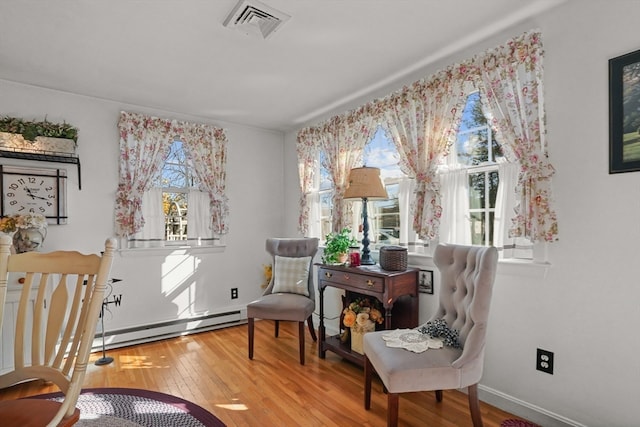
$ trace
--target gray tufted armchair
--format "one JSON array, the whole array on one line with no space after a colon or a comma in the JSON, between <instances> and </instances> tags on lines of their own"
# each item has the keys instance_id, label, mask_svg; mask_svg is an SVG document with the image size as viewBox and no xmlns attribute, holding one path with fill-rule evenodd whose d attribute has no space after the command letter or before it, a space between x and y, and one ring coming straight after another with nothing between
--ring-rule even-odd
<instances>
[{"instance_id":1,"label":"gray tufted armchair","mask_svg":"<svg viewBox=\"0 0 640 427\"><path fill-rule=\"evenodd\" d=\"M299 340L300 364L305 365L305 339L304 324L306 319L313 341L318 341L313 324L312 314L315 308L315 296L312 269L313 258L318 250L319 238L269 238L266 242L266 250L273 256L273 272L271 281L261 298L247 304L248 332L248 353L249 359L253 359L254 347L254 318L275 320L275 336L278 337L279 331L279 321L297 321L299 326ZM290 267L288 273L292 268L298 270L306 265L306 275L301 271L285 275L280 273L287 273L287 269L284 268L285 262L297 264L297 267ZM295 260L300 260L304 259L303 266ZM286 280L282 277L286 276Z\"/></svg>"},{"instance_id":2,"label":"gray tufted armchair","mask_svg":"<svg viewBox=\"0 0 640 427\"><path fill-rule=\"evenodd\" d=\"M459 331L460 350L446 346L441 349L430 349L418 354L404 349L387 347L381 336L385 331L369 333L364 336L363 348L365 356L364 374L365 378L365 390L364 401L365 409L370 409L372 376L375 369L388 392L387 423L389 427L398 425L399 393L435 390L437 402L442 400L442 390L468 387L468 397L471 415L474 427L482 426L477 389L483 370L486 330L493 284L495 278L498 257L496 248L441 244L435 250L434 261L440 273L439 307L430 320L445 319L449 328Z\"/></svg>"}]
</instances>

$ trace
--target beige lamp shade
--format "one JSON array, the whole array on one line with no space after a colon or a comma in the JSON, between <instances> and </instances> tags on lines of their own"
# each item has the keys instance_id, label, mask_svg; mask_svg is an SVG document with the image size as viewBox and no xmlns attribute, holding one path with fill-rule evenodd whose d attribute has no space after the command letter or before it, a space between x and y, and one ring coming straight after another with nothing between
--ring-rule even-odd
<instances>
[{"instance_id":1,"label":"beige lamp shade","mask_svg":"<svg viewBox=\"0 0 640 427\"><path fill-rule=\"evenodd\" d=\"M359 199L363 198L372 199L388 199L388 195L380 177L380 169L373 167L363 167L351 169L348 182L348 186L343 197L345 199Z\"/></svg>"}]
</instances>

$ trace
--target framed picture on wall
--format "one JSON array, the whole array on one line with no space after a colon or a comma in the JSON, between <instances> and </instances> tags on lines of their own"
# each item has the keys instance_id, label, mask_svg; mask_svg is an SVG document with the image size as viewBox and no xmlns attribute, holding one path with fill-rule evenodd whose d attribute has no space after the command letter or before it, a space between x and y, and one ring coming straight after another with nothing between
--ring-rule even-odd
<instances>
[{"instance_id":1,"label":"framed picture on wall","mask_svg":"<svg viewBox=\"0 0 640 427\"><path fill-rule=\"evenodd\" d=\"M419 270L419 293L434 294L433 287L433 271L429 270Z\"/></svg>"},{"instance_id":2,"label":"framed picture on wall","mask_svg":"<svg viewBox=\"0 0 640 427\"><path fill-rule=\"evenodd\" d=\"M640 171L640 50L632 52L609 60L609 174L617 173Z\"/></svg>"}]
</instances>

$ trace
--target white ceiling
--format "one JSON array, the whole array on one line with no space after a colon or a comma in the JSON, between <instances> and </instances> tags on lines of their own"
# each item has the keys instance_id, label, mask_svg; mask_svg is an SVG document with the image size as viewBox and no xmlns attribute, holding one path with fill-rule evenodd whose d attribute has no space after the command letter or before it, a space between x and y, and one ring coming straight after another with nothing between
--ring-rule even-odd
<instances>
[{"instance_id":1,"label":"white ceiling","mask_svg":"<svg viewBox=\"0 0 640 427\"><path fill-rule=\"evenodd\" d=\"M292 17L266 40L223 27L223 22L239 0L0 0L0 79L218 120L280 130L291 129L408 75L417 69L559 4L562 0L264 0L262 1Z\"/></svg>"}]
</instances>

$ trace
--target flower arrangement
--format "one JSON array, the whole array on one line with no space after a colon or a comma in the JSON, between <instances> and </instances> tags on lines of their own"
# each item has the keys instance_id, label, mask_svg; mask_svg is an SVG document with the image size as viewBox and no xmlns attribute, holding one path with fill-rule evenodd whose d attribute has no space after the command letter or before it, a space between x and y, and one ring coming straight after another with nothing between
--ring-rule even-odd
<instances>
[{"instance_id":1,"label":"flower arrangement","mask_svg":"<svg viewBox=\"0 0 640 427\"><path fill-rule=\"evenodd\" d=\"M46 217L39 214L17 214L0 218L0 231L7 233L15 232L19 229L28 229L33 228L42 229L46 229L47 225Z\"/></svg>"},{"instance_id":2,"label":"flower arrangement","mask_svg":"<svg viewBox=\"0 0 640 427\"><path fill-rule=\"evenodd\" d=\"M41 214L16 214L9 216L0 218L0 231L8 234L13 233L13 247L16 253L22 253L37 250L41 247L46 237L47 231L47 219Z\"/></svg>"},{"instance_id":3,"label":"flower arrangement","mask_svg":"<svg viewBox=\"0 0 640 427\"><path fill-rule=\"evenodd\" d=\"M272 269L272 265L270 264L263 264L263 267L264 281L262 285L262 288L266 288L269 284L271 280L273 272Z\"/></svg>"},{"instance_id":4,"label":"flower arrangement","mask_svg":"<svg viewBox=\"0 0 640 427\"><path fill-rule=\"evenodd\" d=\"M361 332L371 330L371 326L376 324L381 324L384 322L384 318L379 307L379 304L377 300L373 302L367 298L358 298L349 304L343 311L343 324L348 328Z\"/></svg>"}]
</instances>

